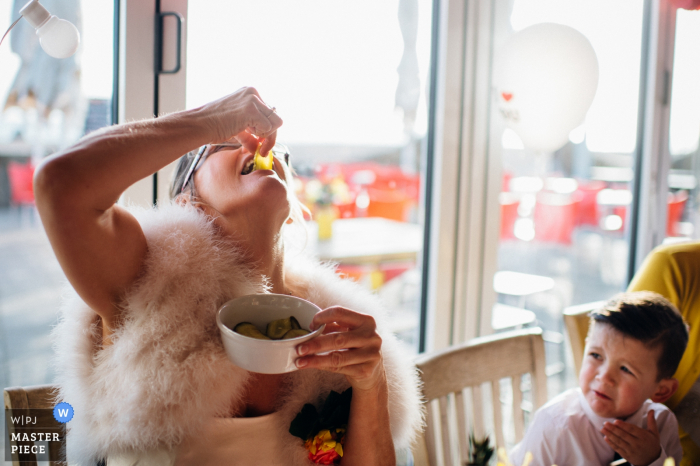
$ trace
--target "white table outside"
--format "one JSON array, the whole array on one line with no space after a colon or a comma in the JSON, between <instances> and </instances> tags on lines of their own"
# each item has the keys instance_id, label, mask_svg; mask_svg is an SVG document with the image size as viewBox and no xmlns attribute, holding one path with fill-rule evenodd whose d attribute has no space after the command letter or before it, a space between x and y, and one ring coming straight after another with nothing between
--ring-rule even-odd
<instances>
[{"instance_id":1,"label":"white table outside","mask_svg":"<svg viewBox=\"0 0 700 466\"><path fill-rule=\"evenodd\" d=\"M385 262L406 261L415 261L423 245L423 229L421 225L380 218L362 218L340 219L333 222L333 235L331 239L323 241L317 241L317 226L315 222L308 222L309 230L309 240L307 249L322 260L338 262L345 264L377 264Z\"/></svg>"}]
</instances>

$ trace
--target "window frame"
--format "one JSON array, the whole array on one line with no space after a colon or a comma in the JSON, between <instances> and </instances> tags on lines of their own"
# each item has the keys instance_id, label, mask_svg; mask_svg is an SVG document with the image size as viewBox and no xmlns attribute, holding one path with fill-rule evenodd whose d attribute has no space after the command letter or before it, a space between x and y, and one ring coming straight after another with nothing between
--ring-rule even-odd
<instances>
[{"instance_id":1,"label":"window frame","mask_svg":"<svg viewBox=\"0 0 700 466\"><path fill-rule=\"evenodd\" d=\"M187 29L187 0L117 0L119 12L118 69L117 110L117 123L152 118L156 112L160 114L169 113L185 108ZM181 68L177 73L156 75L155 52L154 54L157 12L177 12L184 19L180 47ZM127 189L120 198L120 203L152 206L154 200L169 200L169 182L176 161L151 176L144 178ZM164 21L162 35L164 69L170 69L175 60L176 42L177 37L173 21Z\"/></svg>"},{"instance_id":2,"label":"window frame","mask_svg":"<svg viewBox=\"0 0 700 466\"><path fill-rule=\"evenodd\" d=\"M439 61L433 70L437 76L438 98L434 105L436 116L434 191L430 208L434 216L432 223L428 280L426 350L434 350L491 333L491 310L496 299L491 279L497 270L497 255L500 221L498 194L500 190L501 161L497 153L489 149L489 140L500 141L481 122L493 121L497 116L491 109L492 95L490 76L492 51L510 34L506 30L513 0L482 1L440 0ZM676 9L663 0L645 0L645 4L637 144L634 163L633 204L630 214L628 276L629 281L644 259L665 238L667 181L670 162L668 144L670 117L670 87L672 80ZM468 98L470 94L488 98L486 102Z\"/></svg>"},{"instance_id":3,"label":"window frame","mask_svg":"<svg viewBox=\"0 0 700 466\"><path fill-rule=\"evenodd\" d=\"M427 150L423 266L419 346L421 351L431 351L491 333L491 309L496 300L491 279L496 271L500 218L498 196L500 189L501 163L490 142L500 140L488 131L497 113L492 111L491 69L493 50L509 35L504 26L510 11L510 0L434 0L431 69L430 112ZM629 279L649 252L664 239L667 179L670 164L668 150L670 97L675 39L675 9L665 0L645 0L642 71L633 205L631 209ZM178 73L158 77L158 107L161 114L185 108L187 29L187 0L117 0L115 7L119 14L115 94L115 118L117 123L153 117L155 97L154 44L156 11L176 11L185 18L180 47L182 66ZM138 182L124 193L120 202L152 205L154 181L149 177ZM168 199L167 187L172 165L158 172L158 199ZM164 57L172 56L175 37L172 25L165 24L163 35Z\"/></svg>"}]
</instances>

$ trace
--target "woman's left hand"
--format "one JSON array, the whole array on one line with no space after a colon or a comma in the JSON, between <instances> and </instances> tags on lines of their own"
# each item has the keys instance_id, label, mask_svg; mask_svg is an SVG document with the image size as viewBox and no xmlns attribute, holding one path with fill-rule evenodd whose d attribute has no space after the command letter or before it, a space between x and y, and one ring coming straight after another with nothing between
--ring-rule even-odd
<instances>
[{"instance_id":1,"label":"woman's left hand","mask_svg":"<svg viewBox=\"0 0 700 466\"><path fill-rule=\"evenodd\" d=\"M376 323L374 317L337 306L326 309L316 314L310 326L311 331L325 323L326 327L323 334L298 346L296 351L300 356L296 362L298 368L315 368L344 374L354 390L373 390L386 382L381 350L382 340L376 330Z\"/></svg>"}]
</instances>

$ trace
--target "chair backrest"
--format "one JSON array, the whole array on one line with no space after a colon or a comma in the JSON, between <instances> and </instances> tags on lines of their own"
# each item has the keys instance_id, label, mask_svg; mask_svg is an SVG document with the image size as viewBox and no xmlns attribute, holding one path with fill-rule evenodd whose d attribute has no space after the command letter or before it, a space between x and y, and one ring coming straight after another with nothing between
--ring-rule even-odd
<instances>
[{"instance_id":1,"label":"chair backrest","mask_svg":"<svg viewBox=\"0 0 700 466\"><path fill-rule=\"evenodd\" d=\"M535 241L554 243L572 245L572 237L573 231L576 225L576 203L573 196L553 193L539 193L536 199L536 203L534 215Z\"/></svg>"},{"instance_id":2,"label":"chair backrest","mask_svg":"<svg viewBox=\"0 0 700 466\"><path fill-rule=\"evenodd\" d=\"M479 439L488 433L498 447L505 447L522 439L525 428L525 411L533 412L547 401L544 344L541 328L531 328L473 339L464 344L417 357L416 364L422 374L424 398L426 402L426 432L414 450L416 465L420 464L453 466L462 465L469 459L469 436L472 432ZM531 403L523 402L522 377L529 373L529 384L531 388ZM512 410L502 410L502 401L512 399ZM506 437L513 429L515 434L509 436L511 442L506 442ZM490 384L490 390L483 391L484 384ZM504 379L510 379L510 387L503 383ZM488 401L491 405L491 409L484 409ZM492 429L485 426L491 424Z\"/></svg>"},{"instance_id":3,"label":"chair backrest","mask_svg":"<svg viewBox=\"0 0 700 466\"><path fill-rule=\"evenodd\" d=\"M4 406L10 412L6 416L6 425L11 446L32 446L34 442L29 442L13 440L12 434L16 431L14 425L10 420L12 413L16 415L24 410L46 410L40 413L32 411L32 415L36 415L36 428L26 424L22 429L22 433L45 433L50 426L52 432L62 428L62 424L58 423L53 416L53 409L56 403L56 397L57 387L49 385L27 387L13 387L4 389ZM37 456L33 453L13 454L12 455L12 466L32 466L37 465ZM60 444L56 442L48 442L49 463L53 466L64 465L67 464L59 460L61 457Z\"/></svg>"},{"instance_id":4,"label":"chair backrest","mask_svg":"<svg viewBox=\"0 0 700 466\"><path fill-rule=\"evenodd\" d=\"M589 314L590 312L603 306L606 301L598 301L569 307L565 308L563 314L574 362L575 374L579 374L581 367L585 346L585 341L588 333L589 325Z\"/></svg>"}]
</instances>

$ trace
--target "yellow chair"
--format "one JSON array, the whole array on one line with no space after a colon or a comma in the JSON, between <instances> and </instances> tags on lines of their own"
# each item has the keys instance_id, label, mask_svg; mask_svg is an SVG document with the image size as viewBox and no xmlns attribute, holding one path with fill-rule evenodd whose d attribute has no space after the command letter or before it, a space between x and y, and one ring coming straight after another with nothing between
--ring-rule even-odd
<instances>
[{"instance_id":1,"label":"yellow chair","mask_svg":"<svg viewBox=\"0 0 700 466\"><path fill-rule=\"evenodd\" d=\"M34 442L13 441L14 426L10 419L12 412L16 415L26 409L39 410L47 410L40 414L32 413L32 415L36 414L36 428L28 427L22 429L21 433L45 433L48 426L52 432L59 429L63 426L55 420L52 411L56 403L56 387L51 385L40 385L42 386L18 387L4 388L4 403L6 411L6 425L11 446L32 446ZM13 453L12 458L12 466L37 466L37 457L34 453L22 454ZM64 466L66 462L58 461L61 457L60 444L56 442L48 442L49 465L54 466Z\"/></svg>"},{"instance_id":2,"label":"yellow chair","mask_svg":"<svg viewBox=\"0 0 700 466\"><path fill-rule=\"evenodd\" d=\"M529 328L474 339L464 344L421 356L415 360L423 381L423 393L427 407L426 432L414 447L413 454L416 465L445 466L463 465L469 458L469 436L472 432L479 440L489 431L492 446L495 434L495 445L506 447L506 437L504 415L510 417L510 412L501 410L503 402L510 390L501 393L501 379L510 379L512 387L512 420L515 443L523 438L525 427L524 412L533 412L547 401L545 366L545 351L541 328ZM530 374L530 384L533 392L531 404L523 401L522 380L523 374ZM491 409L484 409L486 405L484 386L487 382L490 386ZM485 428L486 424L492 424L493 430Z\"/></svg>"},{"instance_id":3,"label":"yellow chair","mask_svg":"<svg viewBox=\"0 0 700 466\"><path fill-rule=\"evenodd\" d=\"M575 370L577 377L580 371L585 349L585 341L588 333L589 325L589 313L594 310L598 309L604 305L606 301L598 301L565 308L563 314L572 352Z\"/></svg>"}]
</instances>

